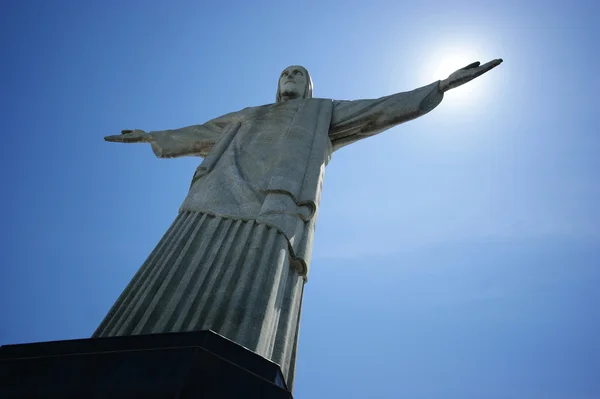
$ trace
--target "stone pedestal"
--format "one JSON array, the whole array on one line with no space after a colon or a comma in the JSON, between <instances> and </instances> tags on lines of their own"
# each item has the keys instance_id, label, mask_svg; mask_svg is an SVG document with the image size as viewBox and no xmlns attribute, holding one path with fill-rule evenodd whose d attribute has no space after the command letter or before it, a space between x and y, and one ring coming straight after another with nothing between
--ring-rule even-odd
<instances>
[{"instance_id":1,"label":"stone pedestal","mask_svg":"<svg viewBox=\"0 0 600 399\"><path fill-rule=\"evenodd\" d=\"M99 338L1 346L0 351L0 398L208 398L235 398L292 399L292 394L288 390L278 365L210 331L191 332Z\"/></svg>"}]
</instances>

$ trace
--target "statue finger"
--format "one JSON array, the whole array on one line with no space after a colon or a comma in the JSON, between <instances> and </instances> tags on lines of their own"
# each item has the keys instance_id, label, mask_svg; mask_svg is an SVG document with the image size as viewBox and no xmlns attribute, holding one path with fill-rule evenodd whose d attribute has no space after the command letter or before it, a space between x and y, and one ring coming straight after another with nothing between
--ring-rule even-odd
<instances>
[{"instance_id":1,"label":"statue finger","mask_svg":"<svg viewBox=\"0 0 600 399\"><path fill-rule=\"evenodd\" d=\"M104 140L108 142L124 142L124 138L122 134L120 135L113 135L104 137Z\"/></svg>"},{"instance_id":2,"label":"statue finger","mask_svg":"<svg viewBox=\"0 0 600 399\"><path fill-rule=\"evenodd\" d=\"M122 129L121 134L126 134L131 133L134 131L132 130L123 130Z\"/></svg>"},{"instance_id":3,"label":"statue finger","mask_svg":"<svg viewBox=\"0 0 600 399\"><path fill-rule=\"evenodd\" d=\"M480 64L480 62L479 61L472 63L461 69L465 70L475 68L479 66Z\"/></svg>"},{"instance_id":4,"label":"statue finger","mask_svg":"<svg viewBox=\"0 0 600 399\"><path fill-rule=\"evenodd\" d=\"M495 59L483 65L482 64L482 68L487 68L485 69L489 70L501 64L504 61L501 59Z\"/></svg>"},{"instance_id":5,"label":"statue finger","mask_svg":"<svg viewBox=\"0 0 600 399\"><path fill-rule=\"evenodd\" d=\"M502 63L504 61L501 59L497 59L489 62L479 67L476 76L479 76L489 71Z\"/></svg>"}]
</instances>

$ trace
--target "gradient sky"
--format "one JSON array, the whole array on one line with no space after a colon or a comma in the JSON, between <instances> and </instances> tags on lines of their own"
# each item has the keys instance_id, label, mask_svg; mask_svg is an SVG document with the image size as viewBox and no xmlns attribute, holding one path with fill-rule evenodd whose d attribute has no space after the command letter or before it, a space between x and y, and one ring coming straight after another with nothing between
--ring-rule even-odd
<instances>
[{"instance_id":1,"label":"gradient sky","mask_svg":"<svg viewBox=\"0 0 600 399\"><path fill-rule=\"evenodd\" d=\"M129 128L158 130L198 124L230 111L273 102L280 70L291 64L306 65L314 80L315 96L346 100L378 97L426 85L473 61L506 60L499 68L447 94L439 107L426 116L337 151L327 169L309 281L304 295L295 398L488 398L599 399L600 395L600 148L598 5L591 1L441 1L220 1L208 6L199 1L4 1L0 13L0 129L4 151L0 161L2 184L0 231L0 344L88 337L171 223L186 193L199 158L156 159L148 146L105 143L102 137Z\"/></svg>"}]
</instances>

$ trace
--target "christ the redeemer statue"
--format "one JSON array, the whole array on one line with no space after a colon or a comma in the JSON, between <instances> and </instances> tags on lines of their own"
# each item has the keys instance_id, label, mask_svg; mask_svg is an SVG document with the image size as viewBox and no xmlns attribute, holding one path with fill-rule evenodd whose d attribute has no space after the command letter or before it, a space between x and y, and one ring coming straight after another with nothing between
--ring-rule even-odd
<instances>
[{"instance_id":1,"label":"christ the redeemer statue","mask_svg":"<svg viewBox=\"0 0 600 399\"><path fill-rule=\"evenodd\" d=\"M202 330L212 330L280 365L290 390L293 383L303 289L308 273L325 167L334 151L402 123L426 114L440 104L444 92L472 80L502 63L500 59L480 66L479 61L457 71L447 78L415 90L375 99L348 101L312 98L312 82L307 70L299 65L286 68L280 75L275 103L248 108L221 116L200 125L162 131L124 130L122 134L105 137L107 141L129 143L149 143L157 157L204 156L194 175L190 189L174 222L113 306L93 335L99 337Z\"/></svg>"}]
</instances>

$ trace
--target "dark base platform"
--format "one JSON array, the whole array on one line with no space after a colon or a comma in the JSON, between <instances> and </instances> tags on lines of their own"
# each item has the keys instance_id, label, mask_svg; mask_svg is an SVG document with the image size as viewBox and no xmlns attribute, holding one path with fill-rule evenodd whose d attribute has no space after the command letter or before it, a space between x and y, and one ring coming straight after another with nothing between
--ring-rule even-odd
<instances>
[{"instance_id":1,"label":"dark base platform","mask_svg":"<svg viewBox=\"0 0 600 399\"><path fill-rule=\"evenodd\" d=\"M279 366L260 356L211 331L191 332L73 340L0 346L0 398L216 398L223 399L232 398L291 399L292 395L287 389Z\"/></svg>"}]
</instances>

